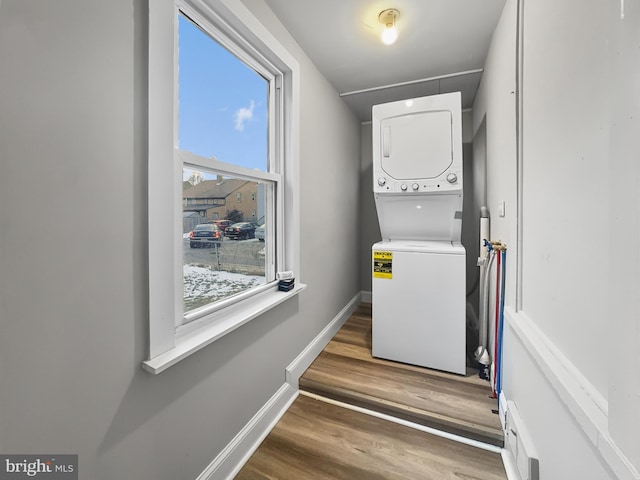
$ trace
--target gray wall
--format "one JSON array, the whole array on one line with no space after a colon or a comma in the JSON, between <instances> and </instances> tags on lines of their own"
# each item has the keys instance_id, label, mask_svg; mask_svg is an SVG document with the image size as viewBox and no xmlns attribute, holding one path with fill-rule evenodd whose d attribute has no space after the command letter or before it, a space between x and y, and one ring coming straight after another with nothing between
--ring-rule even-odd
<instances>
[{"instance_id":1,"label":"gray wall","mask_svg":"<svg viewBox=\"0 0 640 480\"><path fill-rule=\"evenodd\" d=\"M246 2L300 61L302 72L301 151L301 272L308 289L297 298L253 321L159 375L150 375L139 367L147 352L147 169L146 2L126 0L103 2L80 0L3 0L0 5L0 226L0 451L20 453L79 453L81 479L173 480L195 478L284 382L285 367L360 289L356 265L358 229L359 124L332 89L259 0ZM342 230L339 243L326 229L338 224Z\"/></svg>"},{"instance_id":2,"label":"gray wall","mask_svg":"<svg viewBox=\"0 0 640 480\"><path fill-rule=\"evenodd\" d=\"M585 479L636 478L640 462L638 396L640 382L637 372L639 349L640 234L639 167L636 144L640 107L637 53L640 43L640 5L633 3L572 0L560 3L550 0L524 2L522 165L518 167L514 128L516 124L516 0L509 0L494 36L474 110L475 131L486 118L488 205L495 210L499 201L506 200L506 217L492 217L492 237L500 238L509 244L507 284L503 391L516 403L541 459L541 478L581 478ZM518 168L523 173L519 186L522 202L521 216L517 211ZM522 259L521 284L516 269L517 257ZM521 305L516 302L517 286L522 287ZM518 224L522 225L522 237L517 236Z\"/></svg>"},{"instance_id":3,"label":"gray wall","mask_svg":"<svg viewBox=\"0 0 640 480\"><path fill-rule=\"evenodd\" d=\"M372 289L371 266L372 245L381 240L381 236L374 199L372 178L373 166L372 137L371 122L362 123L360 130L361 150L360 177L359 181L360 199L359 211L360 215L359 223L361 231L360 238L360 275L359 279L362 291L370 293Z\"/></svg>"}]
</instances>

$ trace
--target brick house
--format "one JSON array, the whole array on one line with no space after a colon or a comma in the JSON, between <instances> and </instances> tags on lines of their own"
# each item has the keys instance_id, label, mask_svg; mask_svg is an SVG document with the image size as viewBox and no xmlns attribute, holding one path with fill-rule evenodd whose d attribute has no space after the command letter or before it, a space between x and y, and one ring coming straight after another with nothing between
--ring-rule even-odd
<instances>
[{"instance_id":1,"label":"brick house","mask_svg":"<svg viewBox=\"0 0 640 480\"><path fill-rule=\"evenodd\" d=\"M214 180L205 180L193 186L185 182L186 187L183 191L183 231L188 232L196 223L204 223L219 219L225 219L229 211L236 209L243 214L243 221L257 222L263 217L259 213L258 196L258 183L240 179L219 177Z\"/></svg>"}]
</instances>

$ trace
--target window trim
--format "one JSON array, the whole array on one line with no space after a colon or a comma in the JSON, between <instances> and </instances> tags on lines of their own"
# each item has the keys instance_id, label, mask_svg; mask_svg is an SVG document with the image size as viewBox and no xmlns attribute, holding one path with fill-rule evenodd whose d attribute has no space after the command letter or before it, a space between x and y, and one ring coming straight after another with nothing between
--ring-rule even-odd
<instances>
[{"instance_id":1,"label":"window trim","mask_svg":"<svg viewBox=\"0 0 640 480\"><path fill-rule=\"evenodd\" d=\"M306 286L300 282L299 213L299 124L300 72L298 62L239 0L216 0L214 8L209 0L162 0L149 3L149 142L148 146L149 316L149 344L148 359L141 364L145 370L157 374L304 290ZM293 271L296 278L296 288L289 292L278 292L276 281L266 285L263 291L213 314L176 328L176 318L183 316L182 302L177 300L176 291L182 290L182 244L176 232L181 232L181 185L182 159L176 154L177 140L176 107L177 103L176 34L178 10L203 19L224 35L234 38L247 53L263 58L281 71L284 84L279 93L283 117L279 123L285 132L276 132L277 145L270 145L269 149L279 149L280 164L278 172L283 179L276 195L278 213L284 220L285 228L280 225L271 229L273 237L278 238L279 269Z\"/></svg>"}]
</instances>

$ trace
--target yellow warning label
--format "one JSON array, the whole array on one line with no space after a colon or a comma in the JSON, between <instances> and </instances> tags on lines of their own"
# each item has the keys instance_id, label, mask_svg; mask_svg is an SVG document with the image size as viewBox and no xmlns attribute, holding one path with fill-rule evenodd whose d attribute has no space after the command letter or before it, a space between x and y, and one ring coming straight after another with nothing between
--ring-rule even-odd
<instances>
[{"instance_id":1,"label":"yellow warning label","mask_svg":"<svg viewBox=\"0 0 640 480\"><path fill-rule=\"evenodd\" d=\"M373 251L373 278L379 278L392 279L392 252L380 251Z\"/></svg>"}]
</instances>

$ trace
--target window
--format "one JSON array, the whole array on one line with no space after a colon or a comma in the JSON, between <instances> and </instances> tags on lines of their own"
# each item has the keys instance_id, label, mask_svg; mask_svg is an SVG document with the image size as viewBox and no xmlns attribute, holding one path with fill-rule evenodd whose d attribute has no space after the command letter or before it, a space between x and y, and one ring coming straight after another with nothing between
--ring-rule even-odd
<instances>
[{"instance_id":1,"label":"window","mask_svg":"<svg viewBox=\"0 0 640 480\"><path fill-rule=\"evenodd\" d=\"M183 164L184 198L195 197L198 204L213 205L215 199L224 201L235 192L236 202L242 203L243 191L250 192L254 201L259 188L263 193L260 198L260 210L265 218L275 218L276 195L281 186L282 176L279 172L276 149L269 155L268 144L279 144L272 133L277 131L279 91L274 85L279 73L254 61L241 51L236 55L222 45L203 21L200 25L179 9L177 42L178 100L177 105L179 161ZM193 238L192 224L183 225L183 259L184 315L177 325L198 319L210 310L219 308L221 302L246 291L257 290L275 280L276 250L261 247L257 242L248 242L254 235L250 225L236 234L221 235L218 242L203 242ZM245 222L253 220L250 210L236 209L229 212L223 204L219 209L207 208L205 218L213 222L215 213L218 218L232 217L234 222ZM268 105L274 105L273 111L268 111ZM202 246L214 251L202 251Z\"/></svg>"},{"instance_id":2,"label":"window","mask_svg":"<svg viewBox=\"0 0 640 480\"><path fill-rule=\"evenodd\" d=\"M150 335L149 359L142 364L147 371L158 373L304 289L296 274L296 289L287 293L277 291L277 271L297 271L299 255L297 199L298 85L298 64L266 29L250 14L239 0L219 0L214 8L202 0L167 0L149 3L149 267ZM263 243L252 238L258 223L270 225ZM238 229L228 229L226 221L241 222Z\"/></svg>"}]
</instances>

